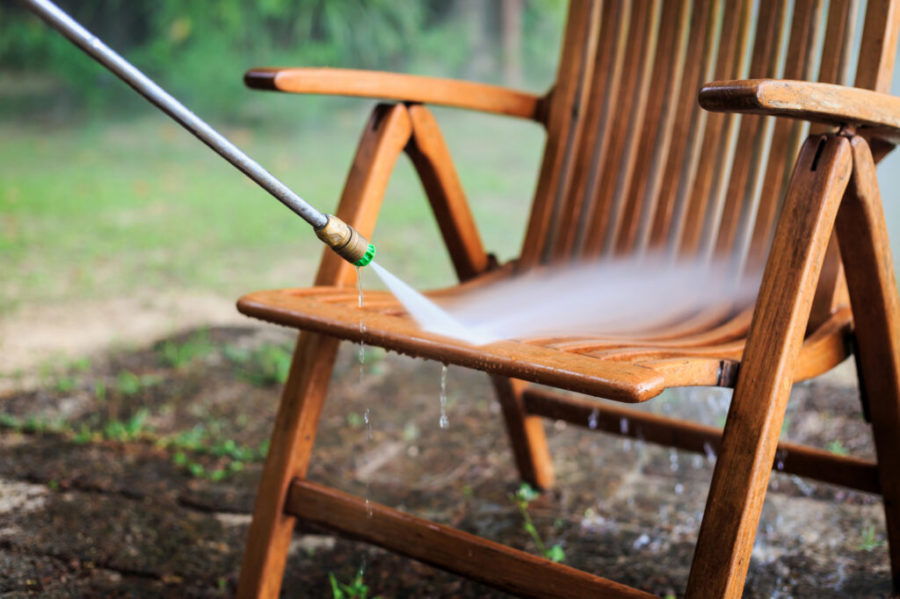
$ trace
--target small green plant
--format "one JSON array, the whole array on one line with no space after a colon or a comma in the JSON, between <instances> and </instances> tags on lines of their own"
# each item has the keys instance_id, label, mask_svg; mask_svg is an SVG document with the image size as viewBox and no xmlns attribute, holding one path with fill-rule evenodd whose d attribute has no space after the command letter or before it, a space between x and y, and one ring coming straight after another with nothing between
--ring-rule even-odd
<instances>
[{"instance_id":1,"label":"small green plant","mask_svg":"<svg viewBox=\"0 0 900 599\"><path fill-rule=\"evenodd\" d=\"M548 548L538 532L532 520L529 511L530 504L540 495L529 484L523 483L515 493L511 495L511 499L514 503L519 511L523 519L523 528L531 537L542 556L554 562L560 563L565 560L565 554L561 544L558 543Z\"/></svg>"},{"instance_id":2,"label":"small green plant","mask_svg":"<svg viewBox=\"0 0 900 599\"><path fill-rule=\"evenodd\" d=\"M861 541L859 546L859 550L869 552L883 545L884 541L876 537L876 529L874 524L870 524L862 531Z\"/></svg>"},{"instance_id":3,"label":"small green plant","mask_svg":"<svg viewBox=\"0 0 900 599\"><path fill-rule=\"evenodd\" d=\"M217 482L243 470L246 462L263 461L268 451L268 441L262 443L256 448L241 445L230 439L214 441L210 440L210 433L202 424L196 426L173 437L160 440L157 445L170 449L178 450L172 456L173 463L187 471L192 477L205 478ZM216 459L212 461L215 467L205 466L199 461L199 456L208 456Z\"/></svg>"},{"instance_id":4,"label":"small green plant","mask_svg":"<svg viewBox=\"0 0 900 599\"><path fill-rule=\"evenodd\" d=\"M76 386L76 382L74 378L69 376L64 376L57 379L55 386L55 390L62 393L66 393L74 390Z\"/></svg>"},{"instance_id":5,"label":"small green plant","mask_svg":"<svg viewBox=\"0 0 900 599\"><path fill-rule=\"evenodd\" d=\"M162 364L169 367L180 369L186 366L197 358L207 355L213 352L215 348L209 337L208 330L202 329L182 343L177 343L171 340L167 340L157 348L157 353Z\"/></svg>"},{"instance_id":6,"label":"small green plant","mask_svg":"<svg viewBox=\"0 0 900 599\"><path fill-rule=\"evenodd\" d=\"M253 350L248 350L227 346L224 352L225 356L236 366L238 376L257 386L269 386L286 382L291 362L291 350L285 346L273 344L265 344Z\"/></svg>"},{"instance_id":7,"label":"small green plant","mask_svg":"<svg viewBox=\"0 0 900 599\"><path fill-rule=\"evenodd\" d=\"M832 453L836 455L845 456L849 455L849 450L842 444L840 440L834 440L828 444L828 450Z\"/></svg>"},{"instance_id":8,"label":"small green plant","mask_svg":"<svg viewBox=\"0 0 900 599\"><path fill-rule=\"evenodd\" d=\"M358 572L355 577L348 583L344 583L339 581L332 572L329 572L329 579L331 587L333 599L368 599L368 595L369 591L368 587L364 582L362 572ZM374 597L371 599L379 599L379 597Z\"/></svg>"},{"instance_id":9,"label":"small green plant","mask_svg":"<svg viewBox=\"0 0 900 599\"><path fill-rule=\"evenodd\" d=\"M115 390L122 395L129 397L135 395L141 391L157 384L162 380L159 376L149 375L145 375L139 376L129 371L122 371L117 375L115 383ZM105 386L102 393L105 395Z\"/></svg>"},{"instance_id":10,"label":"small green plant","mask_svg":"<svg viewBox=\"0 0 900 599\"><path fill-rule=\"evenodd\" d=\"M108 421L104 426L102 433L105 438L117 441L131 441L140 437L145 431L146 420L149 415L149 410L142 408L126 421L112 420Z\"/></svg>"}]
</instances>

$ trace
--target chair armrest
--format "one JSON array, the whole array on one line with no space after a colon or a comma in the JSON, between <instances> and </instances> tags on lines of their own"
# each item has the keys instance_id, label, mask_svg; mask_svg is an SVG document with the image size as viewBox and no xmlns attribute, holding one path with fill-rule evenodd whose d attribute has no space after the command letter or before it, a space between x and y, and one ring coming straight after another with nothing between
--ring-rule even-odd
<instances>
[{"instance_id":1,"label":"chair armrest","mask_svg":"<svg viewBox=\"0 0 900 599\"><path fill-rule=\"evenodd\" d=\"M245 84L252 88L297 93L326 94L365 97L442 105L524 118L542 122L542 98L534 94L491 85L455 80L384 72L327 68L253 68L244 75Z\"/></svg>"},{"instance_id":2,"label":"chair armrest","mask_svg":"<svg viewBox=\"0 0 900 599\"><path fill-rule=\"evenodd\" d=\"M743 80L710 82L704 85L699 94L699 104L705 109L718 112L735 112L787 117L836 125L854 125L860 128L860 133L870 137L876 137L894 144L900 142L900 98L870 90L831 84L789 80L751 79Z\"/></svg>"}]
</instances>

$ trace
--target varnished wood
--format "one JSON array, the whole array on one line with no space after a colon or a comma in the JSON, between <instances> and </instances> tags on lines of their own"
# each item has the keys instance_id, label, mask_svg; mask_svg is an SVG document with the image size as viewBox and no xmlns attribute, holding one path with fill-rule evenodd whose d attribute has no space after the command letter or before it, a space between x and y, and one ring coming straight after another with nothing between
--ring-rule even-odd
<instances>
[{"instance_id":1,"label":"varnished wood","mask_svg":"<svg viewBox=\"0 0 900 599\"><path fill-rule=\"evenodd\" d=\"M708 110L746 113L788 117L836 125L854 125L864 127L877 127L878 134L894 144L900 139L900 98L869 90L817 82L762 79L738 81L720 81L709 83L701 89L699 97L701 106Z\"/></svg>"},{"instance_id":2,"label":"varnished wood","mask_svg":"<svg viewBox=\"0 0 900 599\"><path fill-rule=\"evenodd\" d=\"M434 104L542 121L541 97L529 93L486 84L394 73L330 68L268 68L253 68L244 75L245 84L252 88L297 93L341 95Z\"/></svg>"},{"instance_id":3,"label":"varnished wood","mask_svg":"<svg viewBox=\"0 0 900 599\"><path fill-rule=\"evenodd\" d=\"M337 490L307 481L297 480L291 485L286 505L289 512L305 521L329 528L355 539L359 539L486 584L510 591L521 597L545 599L563 596L570 598L653 599L654 595L518 550L372 502L367 502Z\"/></svg>"},{"instance_id":4,"label":"varnished wood","mask_svg":"<svg viewBox=\"0 0 900 599\"><path fill-rule=\"evenodd\" d=\"M596 596L619 596L620 588L596 577L538 565L525 586L509 578L533 563L506 549L377 506L371 521L359 500L303 481L327 377L309 369L330 371L338 337L491 372L520 475L540 488L552 485L553 473L541 418L561 418L585 427L596 409L601 429L617 433L616 419L627 418L649 440L695 451L721 444L687 592L688 597L739 597L775 451L787 449L786 471L884 495L895 589L900 592L900 368L897 300L872 165L900 141L900 101L887 96L900 23L899 0L867 1L853 89L846 86L856 28L854 0L672 0L571 0L557 77L545 96L478 84L405 75L331 69L253 69L247 85L268 89L378 97L402 101L396 108L380 107L365 134L341 202L347 222L372 225L395 156L405 148L421 179L462 285L434 292L444 298L534 268L556 268L556 262L600 255L636 255L663 250L686 256L732 260L735 276L767 267L755 308L723 302L663 323L635 323L629 335L533 338L478 347L420 331L394 298L374 291L362 311L357 308L350 266L326 256L314 289L259 292L241 298L242 312L303 330L271 446L281 448L267 462L239 590L245 596L275 596L293 521L281 509L409 555L409 537L418 539L413 557L427 560L436 547L446 552L430 563L477 578L490 562L490 584L528 596L574 595L564 581L586 581ZM482 243L437 124L424 103L455 106L540 121L548 136L520 257L496 267ZM777 441L791 382L825 372L847 357L856 348L862 382L875 421L877 464ZM646 401L672 385L736 386L724 432L538 389L530 381L627 402ZM836 213L840 252L830 230ZM807 129L815 133L796 159ZM538 590L545 579L557 581L553 590Z\"/></svg>"},{"instance_id":5,"label":"varnished wood","mask_svg":"<svg viewBox=\"0 0 900 599\"><path fill-rule=\"evenodd\" d=\"M725 427L688 582L687 596L692 598L715 597L740 597L742 590L791 384L791 374L803 338L821 263L843 193L849 181L852 165L850 143L841 137L811 137L804 145L794 171L763 280L740 372Z\"/></svg>"},{"instance_id":6,"label":"varnished wood","mask_svg":"<svg viewBox=\"0 0 900 599\"><path fill-rule=\"evenodd\" d=\"M900 303L889 241L871 152L863 139L857 137L852 140L854 168L850 188L838 213L836 228L842 256L846 265L846 273L854 319L861 384L867 397L875 443L879 474L885 508L894 591L900 592L900 464L900 334Z\"/></svg>"},{"instance_id":7,"label":"varnished wood","mask_svg":"<svg viewBox=\"0 0 900 599\"><path fill-rule=\"evenodd\" d=\"M258 492L243 558L237 594L241 598L278 596L295 519L283 512L290 479L305 475L338 346L338 338L303 331L298 338L288 379L283 391ZM365 128L337 209L337 216L368 238L373 232L381 199L394 164L411 134L411 127L405 106L377 106ZM326 248L316 278L317 284L352 285L356 273L348 263Z\"/></svg>"},{"instance_id":8,"label":"varnished wood","mask_svg":"<svg viewBox=\"0 0 900 599\"><path fill-rule=\"evenodd\" d=\"M421 105L413 105L408 108L413 134L406 149L419 175L459 279L465 281L485 271L490 264L453 163L436 121L428 109Z\"/></svg>"},{"instance_id":9,"label":"varnished wood","mask_svg":"<svg viewBox=\"0 0 900 599\"><path fill-rule=\"evenodd\" d=\"M528 412L553 420L560 420L593 430L693 452L714 459L719 450L722 431L717 428L583 397L573 396L537 387L525 390L523 397ZM787 442L780 442L777 447L777 458L772 467L779 471L874 494L881 492L876 463L851 456L839 456L825 450Z\"/></svg>"}]
</instances>

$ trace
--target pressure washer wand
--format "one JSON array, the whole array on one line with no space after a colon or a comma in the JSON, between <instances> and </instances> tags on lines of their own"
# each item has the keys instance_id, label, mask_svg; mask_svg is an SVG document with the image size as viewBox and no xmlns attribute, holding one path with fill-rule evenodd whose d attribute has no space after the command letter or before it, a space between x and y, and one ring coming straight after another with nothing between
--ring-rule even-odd
<instances>
[{"instance_id":1,"label":"pressure washer wand","mask_svg":"<svg viewBox=\"0 0 900 599\"><path fill-rule=\"evenodd\" d=\"M27 7L80 48L164 112L312 226L318 237L346 260L358 266L370 264L376 250L361 234L338 218L318 211L288 187L117 53L88 31L65 12L49 0L22 0Z\"/></svg>"}]
</instances>

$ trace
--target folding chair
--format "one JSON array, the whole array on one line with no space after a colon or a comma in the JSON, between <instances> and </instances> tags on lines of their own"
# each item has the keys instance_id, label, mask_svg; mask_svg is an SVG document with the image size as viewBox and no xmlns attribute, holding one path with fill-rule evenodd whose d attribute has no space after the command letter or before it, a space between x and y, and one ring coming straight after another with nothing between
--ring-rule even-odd
<instances>
[{"instance_id":1,"label":"folding chair","mask_svg":"<svg viewBox=\"0 0 900 599\"><path fill-rule=\"evenodd\" d=\"M387 294L369 293L362 311L356 305L353 267L326 251L313 288L255 292L240 299L238 308L247 315L301 330L275 426L246 546L238 593L242 597L277 596L297 517L526 597L651 597L648 593L394 510L306 480L306 471L340 338L491 373L521 478L544 489L554 481L541 418L560 419L586 427L593 412L602 424L630 419L629 431L601 424L597 430L633 436L638 428L646 440L701 453L711 444L718 455L685 595L689 597L740 597L776 450L787 449L784 471L884 496L894 590L900 589L900 311L874 166L900 138L900 99L887 96L900 24L900 1L870 0L865 7L853 87L844 86L852 71L857 3L846 1L657 0L609 1L571 0L556 84L543 96L479 84L396 74L320 69L253 69L244 78L250 87L288 92L363 96L395 101L377 105L364 131L336 215L370 237L394 161L405 150L418 173L463 286L479 286L555 261L641 255L660 250L689 260L728 256L739 270L765 267L754 305L723 304L629 339L580 338L503 341L480 347L421 331ZM485 251L437 124L426 104L453 106L538 121L547 128L546 146L521 256L501 266ZM864 412L872 423L877 463L778 441L792 383L826 372L852 354L856 356ZM650 400L668 387L695 384L735 388L724 430L595 402L593 396L630 403Z\"/></svg>"}]
</instances>

